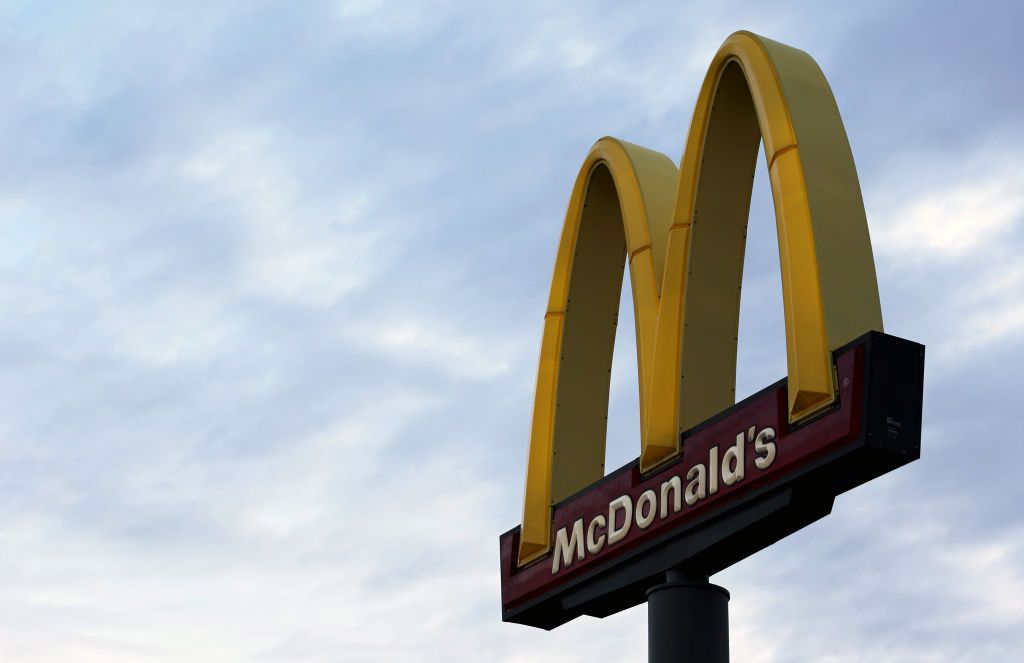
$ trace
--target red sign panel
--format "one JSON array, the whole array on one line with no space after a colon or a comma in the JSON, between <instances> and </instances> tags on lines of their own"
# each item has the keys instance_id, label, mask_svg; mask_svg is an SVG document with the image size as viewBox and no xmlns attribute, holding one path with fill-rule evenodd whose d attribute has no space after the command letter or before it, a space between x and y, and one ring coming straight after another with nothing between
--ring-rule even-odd
<instances>
[{"instance_id":1,"label":"red sign panel","mask_svg":"<svg viewBox=\"0 0 1024 663\"><path fill-rule=\"evenodd\" d=\"M502 603L506 610L552 591L576 578L608 566L651 541L655 541L771 483L856 438L860 432L862 396L864 392L863 346L857 346L837 358L836 366L840 388L838 405L817 419L791 430L786 415L786 391L784 382L759 394L684 436L680 459L643 477L636 462L614 472L587 489L556 505L553 514L553 546L549 555L523 568L516 567L517 528L501 536Z\"/></svg>"}]
</instances>

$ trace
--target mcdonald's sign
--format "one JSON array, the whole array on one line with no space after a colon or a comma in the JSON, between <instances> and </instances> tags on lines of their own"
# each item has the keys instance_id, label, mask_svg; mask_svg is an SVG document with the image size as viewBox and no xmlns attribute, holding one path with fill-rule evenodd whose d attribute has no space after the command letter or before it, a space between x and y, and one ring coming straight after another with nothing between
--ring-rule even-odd
<instances>
[{"instance_id":1,"label":"mcdonald's sign","mask_svg":"<svg viewBox=\"0 0 1024 663\"><path fill-rule=\"evenodd\" d=\"M871 244L854 161L834 97L821 69L807 53L747 32L737 32L724 41L703 81L679 169L665 155L609 137L597 141L584 161L572 191L557 254L544 325L528 458L522 524L500 536L503 619L550 628L582 614L604 616L641 602L652 580L673 567L712 574L829 513L835 496L919 457L924 346L884 334ZM748 212L757 154L762 141L772 184L782 274L788 377L735 404L735 382L740 293ZM639 459L606 475L604 461L610 370L624 265L629 264L635 315L641 418Z\"/></svg>"}]
</instances>

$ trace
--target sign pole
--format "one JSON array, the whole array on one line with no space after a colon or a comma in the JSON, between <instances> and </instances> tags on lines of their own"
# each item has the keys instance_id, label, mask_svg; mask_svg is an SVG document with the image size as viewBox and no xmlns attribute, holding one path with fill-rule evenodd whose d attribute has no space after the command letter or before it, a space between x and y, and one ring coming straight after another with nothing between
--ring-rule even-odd
<instances>
[{"instance_id":1,"label":"sign pole","mask_svg":"<svg viewBox=\"0 0 1024 663\"><path fill-rule=\"evenodd\" d=\"M728 590L708 582L708 577L690 575L678 570L668 570L666 574L666 582L653 586L647 591L648 609L648 663L729 663L728 625Z\"/></svg>"}]
</instances>

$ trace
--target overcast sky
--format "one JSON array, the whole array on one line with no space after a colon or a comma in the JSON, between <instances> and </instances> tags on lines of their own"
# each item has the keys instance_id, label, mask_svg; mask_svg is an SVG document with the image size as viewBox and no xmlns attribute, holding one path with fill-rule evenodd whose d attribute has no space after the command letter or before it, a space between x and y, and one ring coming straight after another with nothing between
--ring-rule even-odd
<instances>
[{"instance_id":1,"label":"overcast sky","mask_svg":"<svg viewBox=\"0 0 1024 663\"><path fill-rule=\"evenodd\" d=\"M565 206L580 162L596 138L612 135L680 157L700 82L718 46L732 31L745 28L811 52L832 83L858 165L876 255L886 331L928 345L922 460L840 497L831 516L714 577L730 590L732 660L750 663L896 661L1024 660L1024 483L1019 476L1024 348L1024 99L1020 3L867 1L836 3L670 2L507 3L342 0L334 3L7 2L0 6L0 303L0 659L15 661L643 661L646 656L646 609L641 606L604 620L580 618L551 633L500 622L498 535L518 523L542 320ZM785 375L785 348L773 211L762 162L754 191L741 320L738 391L745 396ZM638 454L637 387L632 325L621 325L613 374L608 466L617 467Z\"/></svg>"}]
</instances>

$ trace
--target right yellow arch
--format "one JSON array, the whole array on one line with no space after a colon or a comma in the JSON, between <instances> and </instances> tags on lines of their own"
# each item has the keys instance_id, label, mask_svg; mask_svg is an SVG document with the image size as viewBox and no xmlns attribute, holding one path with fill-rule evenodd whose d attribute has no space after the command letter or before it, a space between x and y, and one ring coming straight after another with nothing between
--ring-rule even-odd
<instances>
[{"instance_id":1,"label":"right yellow arch","mask_svg":"<svg viewBox=\"0 0 1024 663\"><path fill-rule=\"evenodd\" d=\"M551 544L551 505L602 477L609 377L623 262L628 255L636 319L641 412L641 471L646 471L678 455L680 433L735 403L735 367L741 279L750 196L758 146L763 139L776 211L787 340L789 414L792 423L811 417L834 402L836 390L831 351L870 330L883 330L870 240L854 162L834 97L820 68L807 53L747 32L737 32L727 39L714 58L700 92L678 174L666 156L610 139L599 140L585 161L571 198L556 263L545 323L531 435L519 553L520 565L547 554Z\"/></svg>"}]
</instances>

